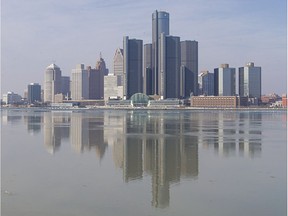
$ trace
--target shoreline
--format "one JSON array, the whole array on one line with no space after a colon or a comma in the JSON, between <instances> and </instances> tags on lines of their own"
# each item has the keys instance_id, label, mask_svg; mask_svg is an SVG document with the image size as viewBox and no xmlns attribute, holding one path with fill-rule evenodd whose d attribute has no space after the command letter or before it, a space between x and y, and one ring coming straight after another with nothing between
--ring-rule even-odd
<instances>
[{"instance_id":1,"label":"shoreline","mask_svg":"<svg viewBox=\"0 0 288 216\"><path fill-rule=\"evenodd\" d=\"M257 107L253 107L227 108L195 107L167 107L163 108L157 107L153 108L141 107L108 107L98 106L100 107L86 108L78 108L80 107L72 108L62 108L56 107L58 108L44 107L1 107L1 111L4 110L19 110L40 111L91 111L112 110L125 110L138 111L142 110L153 111L218 111L270 111L283 111L287 112L287 108L283 108Z\"/></svg>"}]
</instances>

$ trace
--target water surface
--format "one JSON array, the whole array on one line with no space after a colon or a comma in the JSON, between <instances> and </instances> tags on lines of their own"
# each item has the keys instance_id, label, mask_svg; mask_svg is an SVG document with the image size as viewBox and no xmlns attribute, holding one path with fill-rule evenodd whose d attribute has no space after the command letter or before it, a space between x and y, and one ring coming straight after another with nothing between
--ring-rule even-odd
<instances>
[{"instance_id":1,"label":"water surface","mask_svg":"<svg viewBox=\"0 0 288 216\"><path fill-rule=\"evenodd\" d=\"M286 182L287 117L286 112L276 111L152 111L145 110L127 111L118 110L75 112L63 112L59 111L45 112L25 110L1 110L2 128L1 133L2 149L2 186L1 191L3 216L46 216L55 215L59 216L122 215L157 215L242 216L286 215Z\"/></svg>"}]
</instances>

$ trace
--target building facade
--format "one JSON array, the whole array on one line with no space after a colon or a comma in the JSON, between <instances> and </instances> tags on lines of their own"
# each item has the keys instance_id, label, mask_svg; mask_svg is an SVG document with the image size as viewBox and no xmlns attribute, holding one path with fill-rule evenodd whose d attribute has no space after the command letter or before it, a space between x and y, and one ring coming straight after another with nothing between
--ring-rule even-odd
<instances>
[{"instance_id":1,"label":"building facade","mask_svg":"<svg viewBox=\"0 0 288 216\"><path fill-rule=\"evenodd\" d=\"M261 97L261 67L255 67L253 62L251 62L246 65L247 66L241 67L239 69L239 95L243 97L254 98L260 99Z\"/></svg>"},{"instance_id":2,"label":"building facade","mask_svg":"<svg viewBox=\"0 0 288 216\"><path fill-rule=\"evenodd\" d=\"M28 103L31 104L37 102L41 102L41 86L37 83L30 83L28 86L28 96L27 94Z\"/></svg>"},{"instance_id":3,"label":"building facade","mask_svg":"<svg viewBox=\"0 0 288 216\"><path fill-rule=\"evenodd\" d=\"M104 79L104 100L106 101L112 98L114 99L118 99L123 98L123 86L119 86L117 85L118 79L118 77L112 74L108 74L108 76L105 76Z\"/></svg>"},{"instance_id":4,"label":"building facade","mask_svg":"<svg viewBox=\"0 0 288 216\"><path fill-rule=\"evenodd\" d=\"M115 76L117 76L117 85L119 86L123 86L123 80L124 62L123 49L118 48L115 53L113 61L114 73Z\"/></svg>"},{"instance_id":5,"label":"building facade","mask_svg":"<svg viewBox=\"0 0 288 216\"><path fill-rule=\"evenodd\" d=\"M181 73L180 88L181 94L180 92L181 97L185 98L189 98L191 94L196 95L198 95L198 42L196 41L181 41Z\"/></svg>"},{"instance_id":6,"label":"building facade","mask_svg":"<svg viewBox=\"0 0 288 216\"><path fill-rule=\"evenodd\" d=\"M54 102L54 96L57 94L61 93L61 73L62 73L59 67L55 64L51 64L46 68L44 80L44 102Z\"/></svg>"},{"instance_id":7,"label":"building facade","mask_svg":"<svg viewBox=\"0 0 288 216\"><path fill-rule=\"evenodd\" d=\"M123 79L124 83L123 90L123 95L124 99L129 99L133 94L137 93L141 93L143 90L143 72L142 74L143 66L143 42L142 40L132 39L128 39L130 38L126 35L123 39L123 44L124 64L124 68Z\"/></svg>"},{"instance_id":8,"label":"building facade","mask_svg":"<svg viewBox=\"0 0 288 216\"><path fill-rule=\"evenodd\" d=\"M194 107L213 108L236 108L240 106L240 97L236 96L192 96L191 99L191 106Z\"/></svg>"},{"instance_id":9,"label":"building facade","mask_svg":"<svg viewBox=\"0 0 288 216\"><path fill-rule=\"evenodd\" d=\"M21 102L22 98L21 96L13 92L7 92L7 94L3 94L2 98L3 100L2 99L3 103L4 103L8 105L9 104L16 104Z\"/></svg>"},{"instance_id":10,"label":"building facade","mask_svg":"<svg viewBox=\"0 0 288 216\"><path fill-rule=\"evenodd\" d=\"M75 69L72 69L71 80L71 96L72 100L80 100L89 99L89 84L88 71L84 69L84 64L78 64Z\"/></svg>"},{"instance_id":11,"label":"building facade","mask_svg":"<svg viewBox=\"0 0 288 216\"><path fill-rule=\"evenodd\" d=\"M143 68L143 92L147 95L152 95L153 93L153 81L152 64L152 44L145 44L144 47L144 51Z\"/></svg>"},{"instance_id":12,"label":"building facade","mask_svg":"<svg viewBox=\"0 0 288 216\"><path fill-rule=\"evenodd\" d=\"M229 64L220 64L222 65L218 68L215 68L214 71L214 95L217 96L235 96L236 94L236 75L235 68L231 68L230 69Z\"/></svg>"},{"instance_id":13,"label":"building facade","mask_svg":"<svg viewBox=\"0 0 288 216\"><path fill-rule=\"evenodd\" d=\"M172 36L166 36L163 32L160 37L159 46L159 76L158 80L159 80L158 86L161 99L172 98L180 98L180 56L181 52L180 48L180 37Z\"/></svg>"},{"instance_id":14,"label":"building facade","mask_svg":"<svg viewBox=\"0 0 288 216\"><path fill-rule=\"evenodd\" d=\"M71 95L70 90L70 77L68 76L62 76L61 79L61 92L65 98L65 99L69 99Z\"/></svg>"},{"instance_id":15,"label":"building facade","mask_svg":"<svg viewBox=\"0 0 288 216\"><path fill-rule=\"evenodd\" d=\"M213 73L209 73L209 71L203 71L199 74L198 78L199 86L199 94L204 95L210 96L214 95L214 75Z\"/></svg>"},{"instance_id":16,"label":"building facade","mask_svg":"<svg viewBox=\"0 0 288 216\"><path fill-rule=\"evenodd\" d=\"M159 48L160 36L161 34L168 35L169 35L169 13L163 11L159 11L158 13L157 9L152 15L152 76L153 80L152 81L153 85L151 86L153 87L152 92L154 94L160 95L159 82Z\"/></svg>"}]
</instances>

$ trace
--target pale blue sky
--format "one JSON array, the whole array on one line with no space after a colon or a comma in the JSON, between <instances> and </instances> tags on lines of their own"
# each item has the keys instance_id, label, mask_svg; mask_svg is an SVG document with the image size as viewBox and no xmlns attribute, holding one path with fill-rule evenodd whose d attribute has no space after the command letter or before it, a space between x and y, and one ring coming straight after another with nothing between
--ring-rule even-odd
<instances>
[{"instance_id":1,"label":"pale blue sky","mask_svg":"<svg viewBox=\"0 0 288 216\"><path fill-rule=\"evenodd\" d=\"M122 47L123 35L132 38L143 39L144 43L151 43L152 23L151 17L154 10L163 10L170 13L170 35L181 36L181 40L197 40L199 44L199 71L204 70L212 71L222 63L229 63L231 67L237 68L243 66L248 62L253 61L255 65L262 67L262 93L268 93L275 92L279 94L286 92L287 86L287 57L286 53L287 47L286 33L287 27L287 11L286 0L256 0L252 1L244 0L181 0L177 1L165 0L147 0L143 1L131 0L105 0L100 1L96 0L2 0L2 22L1 49L2 53L1 78L1 85L2 93L13 91L22 95L29 82L37 82L43 84L45 68L54 61L61 69L63 75L70 75L75 65L81 63L94 67L101 51L109 70L113 73L113 58L116 48Z\"/></svg>"}]
</instances>

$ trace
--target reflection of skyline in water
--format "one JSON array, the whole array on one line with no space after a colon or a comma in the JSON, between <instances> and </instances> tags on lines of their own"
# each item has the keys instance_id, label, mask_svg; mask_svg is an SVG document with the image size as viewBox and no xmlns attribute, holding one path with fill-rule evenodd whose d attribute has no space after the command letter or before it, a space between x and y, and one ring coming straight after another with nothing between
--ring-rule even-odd
<instances>
[{"instance_id":1,"label":"reflection of skyline in water","mask_svg":"<svg viewBox=\"0 0 288 216\"><path fill-rule=\"evenodd\" d=\"M62 143L69 143L74 152L81 153L95 151L97 158L103 158L109 145L112 152L114 165L123 171L123 180L128 183L140 179L147 175L151 177L152 189L152 197L151 202L154 207L164 208L170 205L170 186L184 178L189 179L197 179L199 172L199 148L211 149L221 157L256 157L261 156L262 119L268 117L260 112L223 112L219 111L209 112L163 111L98 111L96 112L49 112L37 113L31 112L17 115L13 118L13 114L2 115L2 122L15 124L23 119L27 126L28 132L32 134L43 132L44 136L44 145L49 153L54 154L60 149Z\"/></svg>"}]
</instances>

